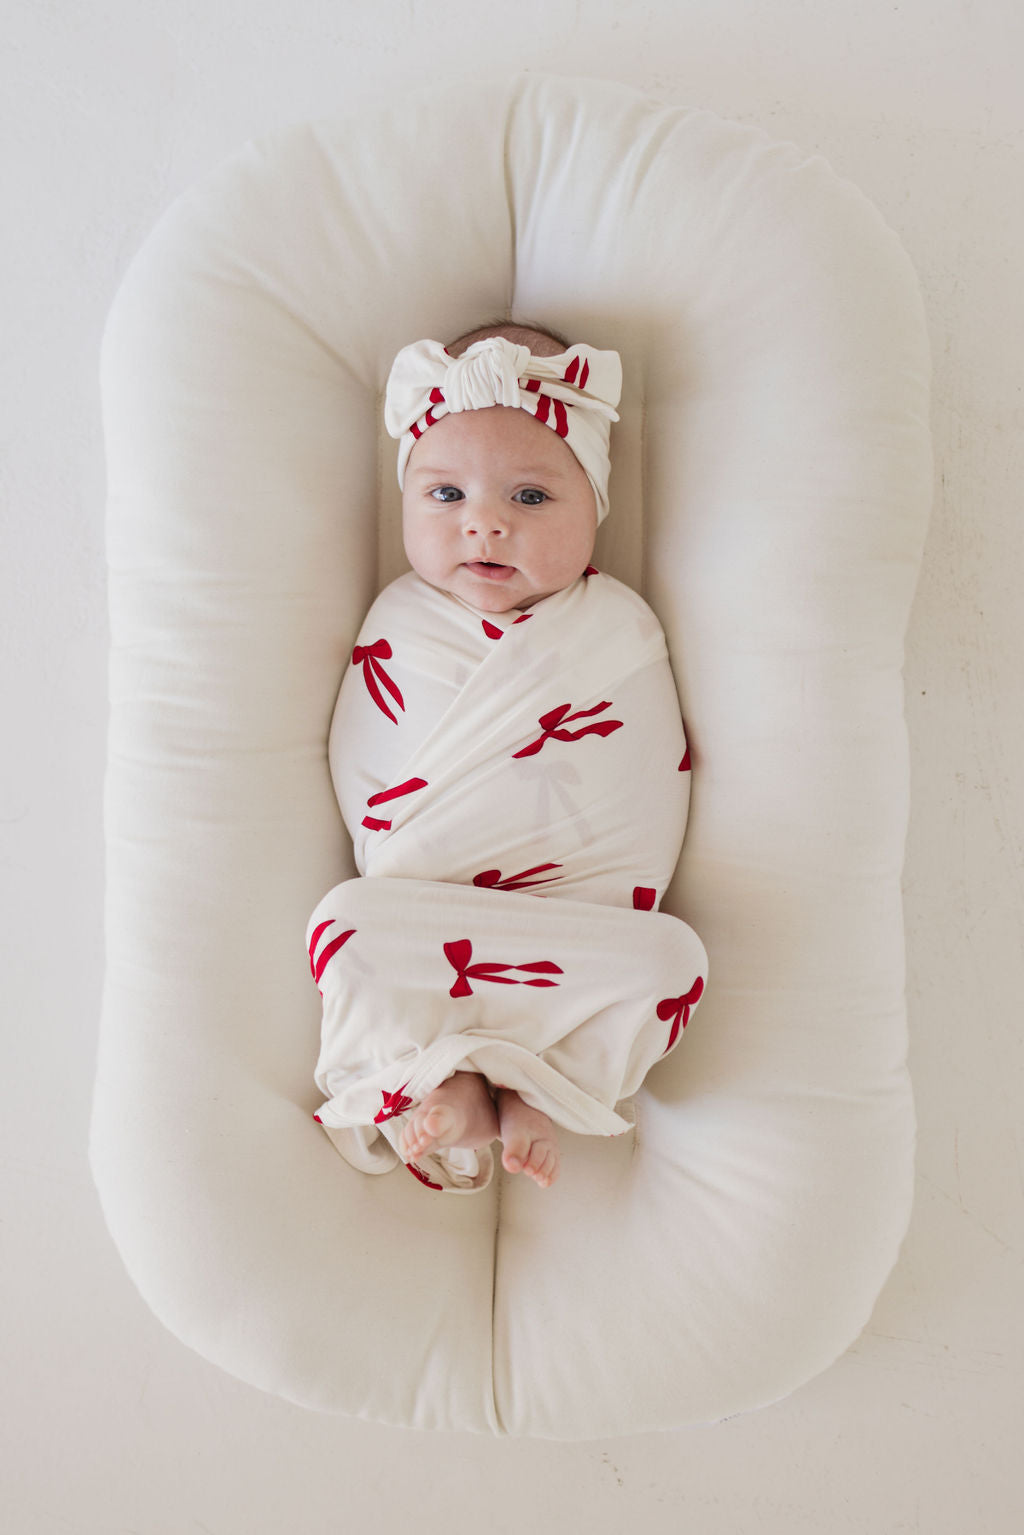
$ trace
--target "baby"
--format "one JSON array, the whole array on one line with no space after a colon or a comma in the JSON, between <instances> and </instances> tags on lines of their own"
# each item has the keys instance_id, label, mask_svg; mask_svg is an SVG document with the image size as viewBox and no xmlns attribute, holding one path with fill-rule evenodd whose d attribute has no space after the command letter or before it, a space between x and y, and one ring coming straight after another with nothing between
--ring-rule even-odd
<instances>
[{"instance_id":1,"label":"baby","mask_svg":"<svg viewBox=\"0 0 1024 1535\"><path fill-rule=\"evenodd\" d=\"M596 495L584 470L564 439L521 408L495 404L442 417L412 447L405 465L402 506L404 547L412 569L426 581L490 615L524 610L578 580L591 561L598 526ZM503 1148L502 1165L509 1173L523 1172L545 1188L555 1181L559 1169L557 1130L547 1114L524 1103L518 1092L490 1083L479 1073L458 1071L412 1110L401 1136L401 1153L411 1161L442 1146L477 1150L500 1138ZM447 346L452 357L461 357L474 343L499 337L542 358L563 354L568 343L536 328L502 325L476 329Z\"/></svg>"},{"instance_id":2,"label":"baby","mask_svg":"<svg viewBox=\"0 0 1024 1535\"><path fill-rule=\"evenodd\" d=\"M590 565L598 524L608 510L608 438L622 382L618 354L568 343L538 328L494 323L449 343L419 342L398 354L389 381L384 420L399 443L404 545L412 571L381 594L360 634L332 727L332 770L363 878L336 888L311 918L310 958L316 978L344 987L332 1001L325 984L325 1035L317 1079L331 1098L318 1117L328 1130L371 1120L428 1187L480 1187L476 1156L500 1139L503 1167L548 1188L559 1175L556 1121L584 1133L618 1134L630 1124L612 1110L678 1036L702 991L706 956L690 928L655 911L681 847L689 789L689 759L661 631L645 603ZM493 943L546 944L559 960L473 964L473 949L493 934ZM477 997L476 1011L453 1023L458 1006L437 1007L428 971L440 952L458 976L448 998ZM533 865L513 875L475 867L503 854ZM389 1047L379 1042L373 1020L411 1019ZM412 606L423 609L400 652L376 634L384 626L400 645ZM360 1033L353 1021L368 993L381 1003ZM404 946L402 956L371 949L385 931ZM586 708L557 702L577 679ZM505 986L543 987L525 1007ZM614 700L599 698L622 675ZM616 803L640 802L619 817Z\"/></svg>"}]
</instances>

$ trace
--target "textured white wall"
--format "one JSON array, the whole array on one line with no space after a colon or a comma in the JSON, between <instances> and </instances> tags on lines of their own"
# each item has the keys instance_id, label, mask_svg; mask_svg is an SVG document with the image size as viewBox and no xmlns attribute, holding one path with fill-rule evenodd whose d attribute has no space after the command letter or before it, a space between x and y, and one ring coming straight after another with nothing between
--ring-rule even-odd
<instances>
[{"instance_id":1,"label":"textured white wall","mask_svg":"<svg viewBox=\"0 0 1024 1535\"><path fill-rule=\"evenodd\" d=\"M1016 1532L1024 1515L1021 1481L1024 1202L1021 1157L1024 832L1018 756L1024 743L1024 693L1019 678L1024 392L1022 18L1013 0L647 0L522 0L515 6L476 0L182 0L23 4L5 10L2 461L4 750L0 754L3 1028L0 1505L17 1535L268 1535L345 1530L370 1521L379 1532L558 1531L695 1530L699 1535ZM168 1338L135 1295L104 1232L84 1157L102 966L101 819L105 716L103 474L95 369L103 318L127 261L169 199L249 137L436 78L441 89L502 67L604 77L748 121L824 154L873 198L906 242L923 280L935 353L936 510L909 639L907 687L914 762L914 806L906 880L913 1066L920 1119L918 1202L903 1256L863 1337L830 1372L775 1408L713 1428L578 1446L421 1436L307 1414L232 1382Z\"/></svg>"}]
</instances>

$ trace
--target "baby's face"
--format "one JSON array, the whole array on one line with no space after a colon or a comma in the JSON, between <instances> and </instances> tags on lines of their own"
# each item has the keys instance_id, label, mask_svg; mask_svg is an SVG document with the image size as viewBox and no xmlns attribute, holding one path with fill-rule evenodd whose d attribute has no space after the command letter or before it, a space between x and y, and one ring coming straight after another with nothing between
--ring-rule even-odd
<instances>
[{"instance_id":1,"label":"baby's face","mask_svg":"<svg viewBox=\"0 0 1024 1535\"><path fill-rule=\"evenodd\" d=\"M412 449L406 468L403 495L403 533L406 553L414 570L426 581L491 614L523 609L571 584L585 570L593 551L597 523L595 498L587 477L573 453L557 433L520 408L497 406L447 415L428 429Z\"/></svg>"}]
</instances>

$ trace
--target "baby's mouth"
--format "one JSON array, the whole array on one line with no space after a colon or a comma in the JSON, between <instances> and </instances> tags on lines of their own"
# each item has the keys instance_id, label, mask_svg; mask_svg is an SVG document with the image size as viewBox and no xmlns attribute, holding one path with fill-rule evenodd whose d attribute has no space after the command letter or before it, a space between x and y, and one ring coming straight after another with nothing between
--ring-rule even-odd
<instances>
[{"instance_id":1,"label":"baby's mouth","mask_svg":"<svg viewBox=\"0 0 1024 1535\"><path fill-rule=\"evenodd\" d=\"M467 562L467 568L474 573L486 579L494 581L500 581L506 579L515 573L515 567L485 560Z\"/></svg>"}]
</instances>

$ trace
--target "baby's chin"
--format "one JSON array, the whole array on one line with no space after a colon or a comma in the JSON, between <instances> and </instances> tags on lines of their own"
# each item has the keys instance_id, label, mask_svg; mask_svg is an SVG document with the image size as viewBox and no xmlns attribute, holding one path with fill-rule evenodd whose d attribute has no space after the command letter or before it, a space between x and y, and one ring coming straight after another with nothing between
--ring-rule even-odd
<instances>
[{"instance_id":1,"label":"baby's chin","mask_svg":"<svg viewBox=\"0 0 1024 1535\"><path fill-rule=\"evenodd\" d=\"M468 564L459 567L448 590L484 613L499 614L514 611L531 605L550 593L533 590L529 582L516 567L490 565L491 574L486 574L484 568Z\"/></svg>"}]
</instances>

